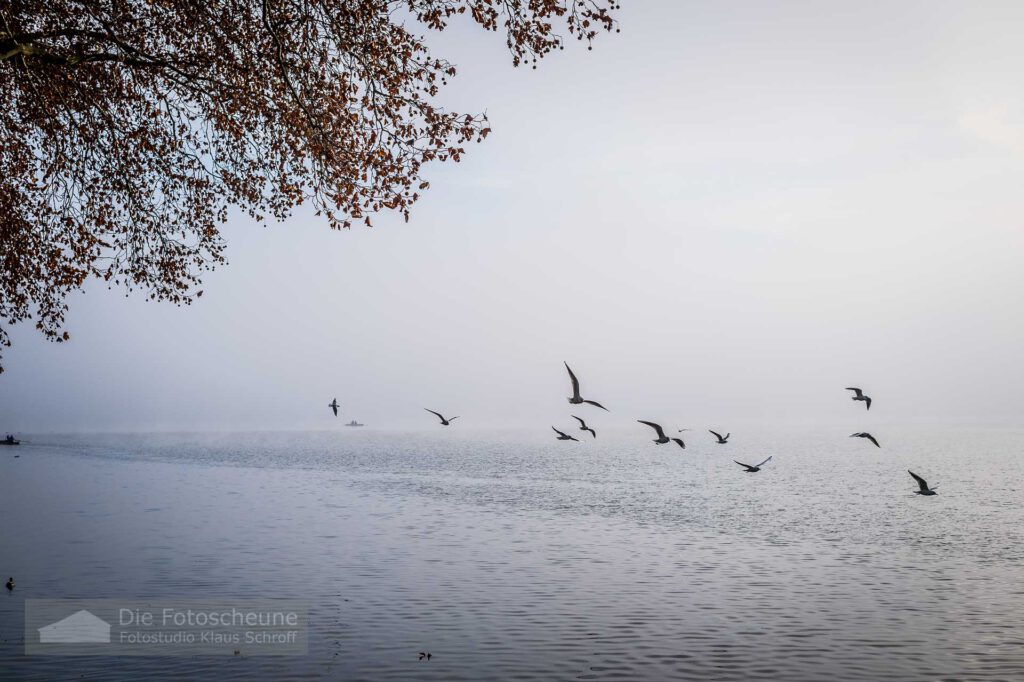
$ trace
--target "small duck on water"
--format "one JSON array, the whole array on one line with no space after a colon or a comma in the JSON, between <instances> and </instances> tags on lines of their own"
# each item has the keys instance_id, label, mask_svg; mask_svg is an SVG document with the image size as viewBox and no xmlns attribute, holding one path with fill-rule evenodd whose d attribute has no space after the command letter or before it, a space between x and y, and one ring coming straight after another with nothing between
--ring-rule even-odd
<instances>
[{"instance_id":1,"label":"small duck on water","mask_svg":"<svg viewBox=\"0 0 1024 682\"><path fill-rule=\"evenodd\" d=\"M15 584L13 577L9 577L9 578L5 585L8 591L13 591Z\"/></svg>"}]
</instances>

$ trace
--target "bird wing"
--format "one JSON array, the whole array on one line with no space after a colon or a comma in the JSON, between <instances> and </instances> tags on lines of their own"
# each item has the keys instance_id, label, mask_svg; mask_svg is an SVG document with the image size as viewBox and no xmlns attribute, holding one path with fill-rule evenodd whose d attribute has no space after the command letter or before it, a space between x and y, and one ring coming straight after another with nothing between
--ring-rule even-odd
<instances>
[{"instance_id":1,"label":"bird wing","mask_svg":"<svg viewBox=\"0 0 1024 682\"><path fill-rule=\"evenodd\" d=\"M728 433L728 431L725 437L726 441L731 435L731 433Z\"/></svg>"},{"instance_id":2,"label":"bird wing","mask_svg":"<svg viewBox=\"0 0 1024 682\"><path fill-rule=\"evenodd\" d=\"M331 407L335 417L338 413L338 408L337 404L333 404L329 407Z\"/></svg>"},{"instance_id":3,"label":"bird wing","mask_svg":"<svg viewBox=\"0 0 1024 682\"><path fill-rule=\"evenodd\" d=\"M564 363L565 365L571 380L573 391L573 398L580 398L579 382L577 378L571 369L565 361Z\"/></svg>"},{"instance_id":4,"label":"bird wing","mask_svg":"<svg viewBox=\"0 0 1024 682\"><path fill-rule=\"evenodd\" d=\"M866 433L862 436L868 439L878 447L880 448L880 445L876 439L869 433Z\"/></svg>"},{"instance_id":5,"label":"bird wing","mask_svg":"<svg viewBox=\"0 0 1024 682\"><path fill-rule=\"evenodd\" d=\"M864 398L866 403L866 409L869 410L871 405L872 399L869 397L865 396Z\"/></svg>"},{"instance_id":6,"label":"bird wing","mask_svg":"<svg viewBox=\"0 0 1024 682\"><path fill-rule=\"evenodd\" d=\"M660 425L652 422L641 420L636 420L640 423L647 425L656 430L659 438L665 438L664 431Z\"/></svg>"},{"instance_id":7,"label":"bird wing","mask_svg":"<svg viewBox=\"0 0 1024 682\"><path fill-rule=\"evenodd\" d=\"M439 413L434 411L427 408L423 408L427 411L433 414L439 418L442 422L445 421L444 417Z\"/></svg>"},{"instance_id":8,"label":"bird wing","mask_svg":"<svg viewBox=\"0 0 1024 682\"><path fill-rule=\"evenodd\" d=\"M605 410L605 411L609 411L604 406L599 403L595 401L589 400L585 400L582 402L587 403L593 405Z\"/></svg>"},{"instance_id":9,"label":"bird wing","mask_svg":"<svg viewBox=\"0 0 1024 682\"><path fill-rule=\"evenodd\" d=\"M908 470L908 472L917 482L921 491L923 492L929 490L926 481L921 477L913 473L912 471Z\"/></svg>"},{"instance_id":10,"label":"bird wing","mask_svg":"<svg viewBox=\"0 0 1024 682\"><path fill-rule=\"evenodd\" d=\"M846 387L845 391L846 390L849 390L854 391L857 397L861 397L862 395L862 391L860 388L850 387Z\"/></svg>"},{"instance_id":11,"label":"bird wing","mask_svg":"<svg viewBox=\"0 0 1024 682\"><path fill-rule=\"evenodd\" d=\"M552 426L551 428L560 436L568 438L567 434L564 433Z\"/></svg>"},{"instance_id":12,"label":"bird wing","mask_svg":"<svg viewBox=\"0 0 1024 682\"><path fill-rule=\"evenodd\" d=\"M590 432L595 439L596 437L596 432L595 430L591 428L583 429L584 430L586 430Z\"/></svg>"},{"instance_id":13,"label":"bird wing","mask_svg":"<svg viewBox=\"0 0 1024 682\"><path fill-rule=\"evenodd\" d=\"M586 424L584 420L578 417L573 415L572 418L576 419L580 424L581 426L581 430L586 430L587 428Z\"/></svg>"},{"instance_id":14,"label":"bird wing","mask_svg":"<svg viewBox=\"0 0 1024 682\"><path fill-rule=\"evenodd\" d=\"M722 436L718 433L712 430L709 430L709 432L716 436L720 441L722 438Z\"/></svg>"},{"instance_id":15,"label":"bird wing","mask_svg":"<svg viewBox=\"0 0 1024 682\"><path fill-rule=\"evenodd\" d=\"M454 416L448 419L449 422L454 420L460 417L457 416Z\"/></svg>"},{"instance_id":16,"label":"bird wing","mask_svg":"<svg viewBox=\"0 0 1024 682\"><path fill-rule=\"evenodd\" d=\"M761 467L772 459L772 456L770 456L760 463L755 466L757 467Z\"/></svg>"},{"instance_id":17,"label":"bird wing","mask_svg":"<svg viewBox=\"0 0 1024 682\"><path fill-rule=\"evenodd\" d=\"M755 468L750 465L742 463L736 460L732 460L739 465L748 468L746 469L750 469Z\"/></svg>"},{"instance_id":18,"label":"bird wing","mask_svg":"<svg viewBox=\"0 0 1024 682\"><path fill-rule=\"evenodd\" d=\"M683 440L679 438L671 438L671 440L677 443L681 448L685 449L685 444Z\"/></svg>"}]
</instances>

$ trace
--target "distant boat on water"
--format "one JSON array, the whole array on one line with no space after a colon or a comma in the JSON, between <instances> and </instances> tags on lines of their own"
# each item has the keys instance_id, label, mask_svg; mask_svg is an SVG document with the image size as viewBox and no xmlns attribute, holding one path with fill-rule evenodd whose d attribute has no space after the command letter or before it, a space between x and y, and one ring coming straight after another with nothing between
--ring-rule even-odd
<instances>
[{"instance_id":1,"label":"distant boat on water","mask_svg":"<svg viewBox=\"0 0 1024 682\"><path fill-rule=\"evenodd\" d=\"M359 424L356 420L352 420L352 421L346 424L345 425L345 426L352 427L360 427L365 426L364 424L360 423Z\"/></svg>"},{"instance_id":2,"label":"distant boat on water","mask_svg":"<svg viewBox=\"0 0 1024 682\"><path fill-rule=\"evenodd\" d=\"M19 445L21 441L15 439L13 435L8 434L0 443L4 445Z\"/></svg>"}]
</instances>

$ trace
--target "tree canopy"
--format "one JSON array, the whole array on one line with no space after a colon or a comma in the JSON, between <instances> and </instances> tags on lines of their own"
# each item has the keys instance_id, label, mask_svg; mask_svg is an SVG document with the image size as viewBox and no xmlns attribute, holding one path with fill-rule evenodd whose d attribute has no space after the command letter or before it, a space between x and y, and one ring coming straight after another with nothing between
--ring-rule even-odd
<instances>
[{"instance_id":1,"label":"tree canopy","mask_svg":"<svg viewBox=\"0 0 1024 682\"><path fill-rule=\"evenodd\" d=\"M198 295L201 274L223 262L225 245L218 228L233 206L258 220L284 220L297 205L309 202L333 229L347 228L379 211L396 211L408 220L410 208L427 186L420 171L428 161L459 161L467 143L483 140L489 131L486 116L446 111L436 99L456 67L428 50L425 34L442 30L460 14L486 30L504 34L513 65L531 64L574 39L589 44L600 32L614 30L618 0L6 0L0 8L0 259L0 317L9 325L30 319L49 340L65 340L66 297L92 276L143 293L147 298L188 305ZM0 345L10 346L9 332L0 325Z\"/></svg>"}]
</instances>

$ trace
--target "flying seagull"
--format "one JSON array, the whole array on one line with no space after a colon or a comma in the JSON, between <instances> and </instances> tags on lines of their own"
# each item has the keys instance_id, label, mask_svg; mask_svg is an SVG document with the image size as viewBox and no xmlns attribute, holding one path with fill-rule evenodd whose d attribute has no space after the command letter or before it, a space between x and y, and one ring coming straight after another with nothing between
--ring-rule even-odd
<instances>
[{"instance_id":1,"label":"flying seagull","mask_svg":"<svg viewBox=\"0 0 1024 682\"><path fill-rule=\"evenodd\" d=\"M745 473L755 473L759 471L761 467L772 459L772 456L769 457L758 464L753 466L739 462L734 459L734 462L746 468Z\"/></svg>"},{"instance_id":2,"label":"flying seagull","mask_svg":"<svg viewBox=\"0 0 1024 682\"><path fill-rule=\"evenodd\" d=\"M912 491L916 494L927 496L938 495L934 488L929 488L926 481L921 477L908 470L908 473L915 479L919 486L919 490Z\"/></svg>"},{"instance_id":3,"label":"flying seagull","mask_svg":"<svg viewBox=\"0 0 1024 682\"><path fill-rule=\"evenodd\" d=\"M877 446L875 447L880 447L878 442L870 433L864 432L858 432L850 435L850 437L854 437L865 438L869 440Z\"/></svg>"},{"instance_id":4,"label":"flying seagull","mask_svg":"<svg viewBox=\"0 0 1024 682\"><path fill-rule=\"evenodd\" d=\"M587 403L608 411L603 405L595 401L583 399L580 394L579 381L575 375L566 363L564 363L571 379L573 391L573 397L568 398L569 404L578 404Z\"/></svg>"},{"instance_id":5,"label":"flying seagull","mask_svg":"<svg viewBox=\"0 0 1024 682\"><path fill-rule=\"evenodd\" d=\"M447 426L450 425L450 422L458 418L458 416L447 419L439 413L434 411L427 408L423 408L427 411L430 412L439 418L441 425Z\"/></svg>"},{"instance_id":6,"label":"flying seagull","mask_svg":"<svg viewBox=\"0 0 1024 682\"><path fill-rule=\"evenodd\" d=\"M336 415L337 418L338 412L338 408L339 406L335 397L330 404L328 405L333 411L335 417Z\"/></svg>"},{"instance_id":7,"label":"flying seagull","mask_svg":"<svg viewBox=\"0 0 1024 682\"><path fill-rule=\"evenodd\" d=\"M690 431L692 429L686 428L681 428L683 429L678 429L678 432Z\"/></svg>"},{"instance_id":8,"label":"flying seagull","mask_svg":"<svg viewBox=\"0 0 1024 682\"><path fill-rule=\"evenodd\" d=\"M845 391L846 390L850 390L855 392L855 394L851 399L855 401L862 401L866 402L866 409L869 410L871 405L872 400L869 396L865 396L860 388L852 387L846 387Z\"/></svg>"},{"instance_id":9,"label":"flying seagull","mask_svg":"<svg viewBox=\"0 0 1024 682\"><path fill-rule=\"evenodd\" d=\"M723 437L718 433L710 429L709 432L716 436L718 444L726 444L728 440L732 433L728 433Z\"/></svg>"},{"instance_id":10,"label":"flying seagull","mask_svg":"<svg viewBox=\"0 0 1024 682\"><path fill-rule=\"evenodd\" d=\"M666 435L662 427L658 424L652 422L641 420L637 420L638 422L649 426L655 430L658 436L658 438L653 441L657 444L664 444L669 442L671 440Z\"/></svg>"},{"instance_id":11,"label":"flying seagull","mask_svg":"<svg viewBox=\"0 0 1024 682\"><path fill-rule=\"evenodd\" d=\"M552 426L552 429L558 434L557 439L560 440L567 440L578 441L578 439L563 432L559 430Z\"/></svg>"},{"instance_id":12,"label":"flying seagull","mask_svg":"<svg viewBox=\"0 0 1024 682\"><path fill-rule=\"evenodd\" d=\"M573 418L577 420L580 424L580 431L589 431L595 439L596 437L596 431L593 429L587 426L584 420L578 417L573 415Z\"/></svg>"}]
</instances>

